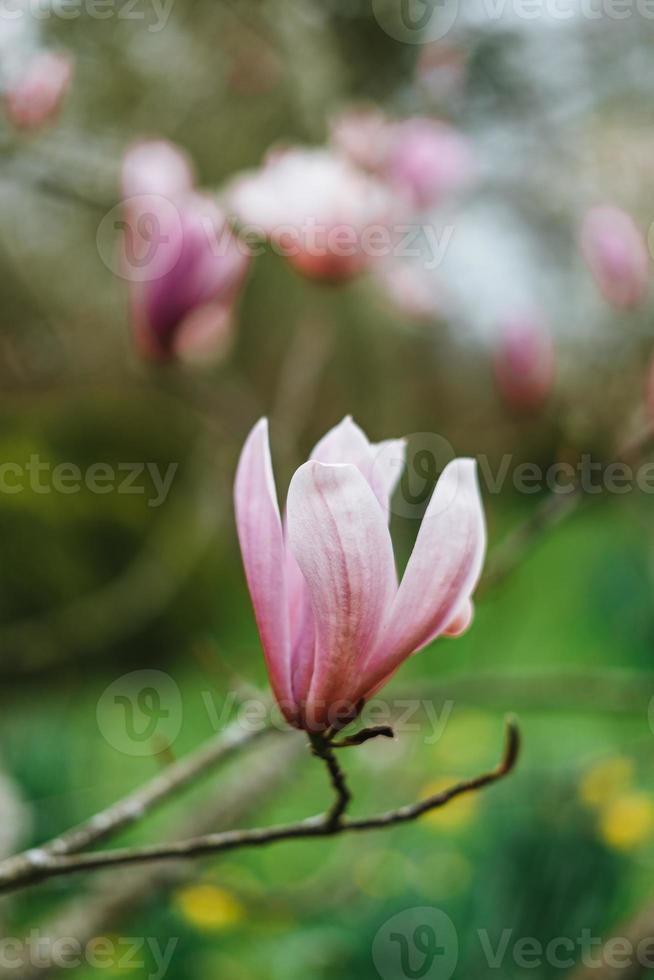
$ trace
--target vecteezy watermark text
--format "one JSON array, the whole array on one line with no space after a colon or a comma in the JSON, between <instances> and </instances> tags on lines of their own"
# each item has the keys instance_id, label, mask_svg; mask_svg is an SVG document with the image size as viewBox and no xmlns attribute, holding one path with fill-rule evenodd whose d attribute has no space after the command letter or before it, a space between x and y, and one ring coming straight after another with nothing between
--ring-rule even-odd
<instances>
[{"instance_id":1,"label":"vecteezy watermark text","mask_svg":"<svg viewBox=\"0 0 654 980\"><path fill-rule=\"evenodd\" d=\"M487 457L479 456L478 462L481 479L490 493L500 493L509 478L514 491L524 494L534 494L547 490L554 493L569 494L578 489L584 494L597 495L602 493L625 494L637 489L644 493L654 493L654 462L645 462L635 467L621 461L604 462L594 459L590 453L582 453L575 462L557 461L545 466L531 462L520 462L514 466L512 454L504 454L497 466L493 467Z\"/></svg>"},{"instance_id":2,"label":"vecteezy watermark text","mask_svg":"<svg viewBox=\"0 0 654 980\"><path fill-rule=\"evenodd\" d=\"M95 462L84 468L72 462L53 463L42 459L39 454L32 454L24 462L12 461L0 462L0 495L15 495L27 490L40 495L56 494L73 495L85 490L95 495L105 495L114 493L146 496L148 507L156 508L166 502L179 463L169 463L165 467L153 462L122 462L115 464L104 462Z\"/></svg>"},{"instance_id":3,"label":"vecteezy watermark text","mask_svg":"<svg viewBox=\"0 0 654 980\"><path fill-rule=\"evenodd\" d=\"M424 222L384 223L379 221L356 224L340 221L336 224L322 222L311 216L295 223L279 224L271 228L254 223L241 223L235 215L228 216L221 227L216 227L215 218L208 214L202 216L201 222L208 250L218 259L237 249L242 255L252 258L262 255L268 247L278 255L290 259L301 256L316 258L334 257L341 258L364 257L372 261L388 258L414 261L429 272L441 267L456 231L453 225ZM160 279L174 269L181 255L183 238L182 216L175 203L158 195L142 195L129 198L110 210L100 222L96 236L97 251L105 265L118 277L132 281L146 282ZM123 236L124 247L117 252L115 242L117 232ZM125 219L126 211L131 213L130 221Z\"/></svg>"},{"instance_id":4,"label":"vecteezy watermark text","mask_svg":"<svg viewBox=\"0 0 654 980\"><path fill-rule=\"evenodd\" d=\"M133 756L150 756L172 746L183 728L184 706L180 689L172 677L162 670L146 669L127 673L113 681L102 693L97 703L96 718L101 734L112 747L123 754ZM441 739L450 720L455 704L451 698L436 702L428 698L396 698L387 700L376 696L366 704L359 719L362 725L392 726L396 734L420 733L425 745L434 745ZM270 728L285 731L289 726L284 714L285 705L260 697L240 698L232 691L220 700L208 689L201 692L199 700L212 732L224 731L229 724L234 724L244 733L254 733ZM357 715L358 705L343 699L328 705L316 702L306 709L303 721L307 730L322 731L326 714L330 724L339 725Z\"/></svg>"},{"instance_id":5,"label":"vecteezy watermark text","mask_svg":"<svg viewBox=\"0 0 654 980\"><path fill-rule=\"evenodd\" d=\"M74 969L87 966L94 970L117 972L140 970L139 975L151 980L163 980L167 973L179 940L175 938L169 938L165 946L153 937L111 937L98 936L83 944L76 937L68 936L54 938L34 929L24 938L7 937L0 939L0 968L9 975L15 970L19 976L28 967L34 970L58 968L63 969Z\"/></svg>"},{"instance_id":6,"label":"vecteezy watermark text","mask_svg":"<svg viewBox=\"0 0 654 980\"><path fill-rule=\"evenodd\" d=\"M505 19L509 23L517 21L530 22L541 20L550 23L567 23L574 19L593 21L604 19L611 21L622 21L632 18L639 18L651 22L654 18L654 0L481 0L473 5L474 15L479 23L496 23ZM381 28L394 39L410 44L428 44L443 38L461 23L466 23L466 9L461 0L371 0L374 15Z\"/></svg>"},{"instance_id":7,"label":"vecteezy watermark text","mask_svg":"<svg viewBox=\"0 0 654 980\"><path fill-rule=\"evenodd\" d=\"M498 971L498 976L505 976L517 970L531 971L543 969L569 971L579 964L589 970L631 971L635 968L646 971L654 968L654 934L637 941L617 936L606 939L596 936L590 928L582 928L577 935L555 936L544 940L533 936L522 936L510 927L496 933L484 928L477 928L471 938L471 943L488 969ZM454 922L443 910L433 907L417 907L402 910L383 923L375 936L372 947L373 961L381 980L408 980L412 977L420 977L424 980L449 980L455 973L459 958L459 938Z\"/></svg>"},{"instance_id":8,"label":"vecteezy watermark text","mask_svg":"<svg viewBox=\"0 0 654 980\"><path fill-rule=\"evenodd\" d=\"M155 33L161 31L168 22L175 0L0 0L0 23L4 20L14 21L24 17L29 17L39 21L56 20L73 21L83 16L92 20L106 20L113 19L143 24L148 32Z\"/></svg>"},{"instance_id":9,"label":"vecteezy watermark text","mask_svg":"<svg viewBox=\"0 0 654 980\"><path fill-rule=\"evenodd\" d=\"M476 458L479 481L485 493L495 495L507 491L529 496L545 493L566 496L576 493L592 496L605 495L623 495L636 492L648 495L654 494L654 461L644 461L633 465L621 460L600 460L587 451L573 458L543 464L522 459L509 452L494 459L485 454L478 454ZM396 489L391 500L391 513L404 518L423 520L426 506L443 471L458 455L450 442L436 432L411 433L406 440L406 452L399 450L396 443L387 443L377 451L372 470L396 475ZM453 481L439 506L439 514L456 500L459 488Z\"/></svg>"}]
</instances>

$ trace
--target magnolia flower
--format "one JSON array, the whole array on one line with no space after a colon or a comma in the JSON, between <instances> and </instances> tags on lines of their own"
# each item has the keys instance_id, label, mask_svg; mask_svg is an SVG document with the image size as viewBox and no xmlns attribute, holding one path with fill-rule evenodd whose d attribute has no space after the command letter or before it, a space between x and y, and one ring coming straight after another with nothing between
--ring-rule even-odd
<instances>
[{"instance_id":1,"label":"magnolia flower","mask_svg":"<svg viewBox=\"0 0 654 980\"><path fill-rule=\"evenodd\" d=\"M630 215L617 207L606 205L589 209L583 221L580 234L582 254L600 290L609 303L617 308L633 308L641 304L646 295L649 282L649 261L647 249L643 236Z\"/></svg>"},{"instance_id":2,"label":"magnolia flower","mask_svg":"<svg viewBox=\"0 0 654 980\"><path fill-rule=\"evenodd\" d=\"M352 278L367 268L389 239L385 233L391 206L387 191L373 178L357 169L350 161L326 149L289 148L272 153L258 171L242 175L233 184L228 200L238 219L270 242L301 273L311 278L338 282Z\"/></svg>"},{"instance_id":3,"label":"magnolia flower","mask_svg":"<svg viewBox=\"0 0 654 980\"><path fill-rule=\"evenodd\" d=\"M377 278L385 294L384 299L389 300L399 314L417 322L425 321L430 322L444 315L444 306L442 290L435 274L427 270L419 264L396 259L392 259L379 265L376 271Z\"/></svg>"},{"instance_id":4,"label":"magnolia flower","mask_svg":"<svg viewBox=\"0 0 654 980\"><path fill-rule=\"evenodd\" d=\"M518 409L532 409L538 407L548 396L552 387L554 375L554 351L551 335L538 316L530 314L512 316L502 324L500 341L495 353L494 363L496 380L501 393L510 407Z\"/></svg>"},{"instance_id":5,"label":"magnolia flower","mask_svg":"<svg viewBox=\"0 0 654 980\"><path fill-rule=\"evenodd\" d=\"M124 156L122 178L125 221L124 261L125 273L131 284L131 317L138 347L143 355L157 359L179 356L193 357L222 354L230 341L233 308L249 262L247 251L228 226L225 216L215 203L193 190L193 171L187 158L174 145L161 141L136 143Z\"/></svg>"},{"instance_id":6,"label":"magnolia flower","mask_svg":"<svg viewBox=\"0 0 654 980\"><path fill-rule=\"evenodd\" d=\"M235 483L236 519L244 566L273 692L288 723L318 733L350 722L366 700L382 687L406 658L442 634L459 635L472 619L471 596L481 570L485 546L484 518L473 459L456 459L445 468L427 508L409 561L399 586L388 525L390 497L403 467L404 442L394 439L374 446L350 418L346 418L317 444L309 461L300 466L290 482L284 523L278 507L265 418L253 428L242 451Z\"/></svg>"},{"instance_id":7,"label":"magnolia flower","mask_svg":"<svg viewBox=\"0 0 654 980\"><path fill-rule=\"evenodd\" d=\"M471 181L474 171L472 153L467 140L455 129L443 121L426 118L411 118L392 125L390 145L385 167L388 179L395 188L406 196L413 205L419 208L427 208L437 203L444 197L464 187Z\"/></svg>"},{"instance_id":8,"label":"magnolia flower","mask_svg":"<svg viewBox=\"0 0 654 980\"><path fill-rule=\"evenodd\" d=\"M419 117L413 117L397 122L388 121L379 110L362 108L348 110L331 122L330 133L332 143L357 164L371 171L386 183L405 205L415 208L427 208L439 203L444 197L467 185L473 176L472 154L467 140L454 128L441 120Z\"/></svg>"},{"instance_id":9,"label":"magnolia flower","mask_svg":"<svg viewBox=\"0 0 654 980\"><path fill-rule=\"evenodd\" d=\"M467 68L468 56L464 48L445 45L440 41L422 45L416 64L416 79L432 98L438 100L439 103L448 102L463 95Z\"/></svg>"},{"instance_id":10,"label":"magnolia flower","mask_svg":"<svg viewBox=\"0 0 654 980\"><path fill-rule=\"evenodd\" d=\"M193 191L195 180L194 168L188 155L178 147L165 140L142 140L133 144L125 154L122 161L121 184L123 198L127 199L141 195L159 195L170 198Z\"/></svg>"},{"instance_id":11,"label":"magnolia flower","mask_svg":"<svg viewBox=\"0 0 654 980\"><path fill-rule=\"evenodd\" d=\"M73 70L73 60L71 56L62 52L43 51L34 55L17 71L13 73L5 93L7 115L11 123L18 128L28 130L37 129L56 117L60 109L69 87Z\"/></svg>"},{"instance_id":12,"label":"magnolia flower","mask_svg":"<svg viewBox=\"0 0 654 980\"><path fill-rule=\"evenodd\" d=\"M330 141L334 147L344 154L357 165L366 170L379 171L383 168L388 149L389 139L389 126L387 118L381 110L374 106L361 105L349 108L332 118L329 124Z\"/></svg>"}]
</instances>

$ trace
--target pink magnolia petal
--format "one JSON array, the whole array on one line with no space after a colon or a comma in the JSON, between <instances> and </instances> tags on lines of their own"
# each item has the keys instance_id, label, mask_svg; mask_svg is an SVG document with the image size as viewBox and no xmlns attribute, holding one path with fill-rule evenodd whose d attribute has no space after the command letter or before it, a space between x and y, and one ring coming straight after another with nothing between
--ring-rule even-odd
<instances>
[{"instance_id":1,"label":"pink magnolia petal","mask_svg":"<svg viewBox=\"0 0 654 980\"><path fill-rule=\"evenodd\" d=\"M474 605L471 599L467 599L463 605L455 615L443 632L443 635L451 637L457 637L465 633L471 624L474 616Z\"/></svg>"},{"instance_id":2,"label":"pink magnolia petal","mask_svg":"<svg viewBox=\"0 0 654 980\"><path fill-rule=\"evenodd\" d=\"M363 431L354 421L351 416L346 416L339 424L331 429L316 445L311 454L311 458L326 464L351 464L356 466L370 485L385 514L388 514L389 500L404 467L405 453L405 441L400 439L390 440L377 444L371 444Z\"/></svg>"},{"instance_id":3,"label":"pink magnolia petal","mask_svg":"<svg viewBox=\"0 0 654 980\"><path fill-rule=\"evenodd\" d=\"M141 349L150 348L158 358L172 357L176 350L179 332L188 317L208 307L210 316L191 323L191 342L215 339L217 348L221 339L229 339L229 325L226 316L246 275L249 258L227 224L224 215L212 202L194 193L180 199L174 211L175 221L164 225L163 218L169 218L167 209L163 207L151 216L166 228L166 236L160 237L150 257L149 276L134 289L137 318L135 325L138 333L151 335Z\"/></svg>"},{"instance_id":4,"label":"pink magnolia petal","mask_svg":"<svg viewBox=\"0 0 654 980\"><path fill-rule=\"evenodd\" d=\"M463 605L448 625L441 635L454 638L463 635L467 630L471 624L474 614L474 605L471 599L466 599ZM367 701L374 697L378 691L382 689L392 678L401 664L397 664L393 670L388 674L384 675L371 689L366 690L362 697ZM437 631L435 635L428 638L427 643L436 638L440 631Z\"/></svg>"},{"instance_id":5,"label":"pink magnolia petal","mask_svg":"<svg viewBox=\"0 0 654 980\"><path fill-rule=\"evenodd\" d=\"M406 194L416 207L423 208L432 206L445 196L469 185L474 175L474 166L472 150L464 136L451 126L439 120L419 117L413 117L400 122L391 127L391 145L387 161L387 176L399 192Z\"/></svg>"},{"instance_id":6,"label":"pink magnolia petal","mask_svg":"<svg viewBox=\"0 0 654 980\"><path fill-rule=\"evenodd\" d=\"M271 241L297 271L310 278L333 282L345 281L361 273L373 264L374 257L367 241L368 234L387 224L393 212L392 197L384 183L358 169L345 157L328 148L285 147L270 153L259 170L242 174L234 180L226 195L230 209L240 222Z\"/></svg>"},{"instance_id":7,"label":"pink magnolia petal","mask_svg":"<svg viewBox=\"0 0 654 980\"><path fill-rule=\"evenodd\" d=\"M291 681L295 702L300 704L306 701L313 671L315 652L315 628L310 596L303 574L287 542L285 571L291 636Z\"/></svg>"},{"instance_id":8,"label":"pink magnolia petal","mask_svg":"<svg viewBox=\"0 0 654 980\"><path fill-rule=\"evenodd\" d=\"M356 689L363 661L376 643L384 612L392 601L396 590L396 579L391 541L384 517L368 483L355 465L328 465L312 460L299 468L292 479L288 496L287 512L289 545L307 582L315 623L316 650L315 665L306 706L306 725L324 729L335 720L328 709L340 701L351 701L352 691Z\"/></svg>"},{"instance_id":9,"label":"pink magnolia petal","mask_svg":"<svg viewBox=\"0 0 654 980\"><path fill-rule=\"evenodd\" d=\"M382 111L373 105L367 106L361 105L342 112L329 121L330 142L358 166L365 170L374 171L380 168L387 153L390 134L387 121Z\"/></svg>"},{"instance_id":10,"label":"pink magnolia petal","mask_svg":"<svg viewBox=\"0 0 654 980\"><path fill-rule=\"evenodd\" d=\"M219 301L210 302L191 311L181 322L177 330L173 343L174 354L183 360L194 363L217 363L223 360L229 352L232 343L234 322L233 309L231 305Z\"/></svg>"},{"instance_id":11,"label":"pink magnolia petal","mask_svg":"<svg viewBox=\"0 0 654 980\"><path fill-rule=\"evenodd\" d=\"M481 570L485 548L485 525L474 459L456 459L447 466L438 482L422 522L414 548L388 618L380 644L366 666L363 687L367 690L375 687L382 678L390 674L407 657L444 631L456 616L464 601L471 595Z\"/></svg>"},{"instance_id":12,"label":"pink magnolia petal","mask_svg":"<svg viewBox=\"0 0 654 980\"><path fill-rule=\"evenodd\" d=\"M6 92L6 110L10 122L19 129L35 130L56 118L68 91L72 78L74 63L72 56L68 53L45 50L37 53L24 64L16 77L12 79Z\"/></svg>"},{"instance_id":13,"label":"pink magnolia petal","mask_svg":"<svg viewBox=\"0 0 654 980\"><path fill-rule=\"evenodd\" d=\"M246 576L273 692L289 721L295 722L290 674L290 641L284 570L285 550L282 525L278 507L269 447L267 420L262 419L254 427L247 439L239 460L234 489L237 529Z\"/></svg>"},{"instance_id":14,"label":"pink magnolia petal","mask_svg":"<svg viewBox=\"0 0 654 980\"><path fill-rule=\"evenodd\" d=\"M371 479L372 486L387 516L390 509L390 500L393 494L405 468L406 460L406 439L390 439L371 445L373 460Z\"/></svg>"},{"instance_id":15,"label":"pink magnolia petal","mask_svg":"<svg viewBox=\"0 0 654 980\"><path fill-rule=\"evenodd\" d=\"M581 226L580 239L582 254L602 294L616 308L633 309L644 302L649 286L649 257L644 237L631 215L619 208L611 205L601 205L590 209L585 216Z\"/></svg>"},{"instance_id":16,"label":"pink magnolia petal","mask_svg":"<svg viewBox=\"0 0 654 980\"><path fill-rule=\"evenodd\" d=\"M539 407L551 393L555 372L555 352L551 334L539 315L533 312L510 315L500 325L500 337L494 358L495 374L500 392L510 408L527 410Z\"/></svg>"},{"instance_id":17,"label":"pink magnolia petal","mask_svg":"<svg viewBox=\"0 0 654 980\"><path fill-rule=\"evenodd\" d=\"M132 144L125 152L122 163L121 181L123 198L127 199L144 195L158 195L168 199L174 199L178 196L192 191L194 180L193 166L187 154L173 143L163 140L141 140Z\"/></svg>"},{"instance_id":18,"label":"pink magnolia petal","mask_svg":"<svg viewBox=\"0 0 654 980\"><path fill-rule=\"evenodd\" d=\"M364 432L354 421L348 414L315 445L310 458L325 464L352 464L356 466L368 481L372 460L371 446Z\"/></svg>"}]
</instances>

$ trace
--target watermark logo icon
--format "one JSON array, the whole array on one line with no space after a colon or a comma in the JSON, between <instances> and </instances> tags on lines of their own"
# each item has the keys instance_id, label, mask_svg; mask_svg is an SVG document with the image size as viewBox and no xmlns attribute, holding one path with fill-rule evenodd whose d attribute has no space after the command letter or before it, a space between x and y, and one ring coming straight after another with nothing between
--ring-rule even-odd
<instances>
[{"instance_id":1,"label":"watermark logo icon","mask_svg":"<svg viewBox=\"0 0 654 980\"><path fill-rule=\"evenodd\" d=\"M149 194L129 198L112 208L101 220L96 235L96 245L101 259L110 271L119 278L138 283L156 281L174 269L180 257L183 240L182 222L179 211L171 201L159 195Z\"/></svg>"},{"instance_id":2,"label":"watermark logo icon","mask_svg":"<svg viewBox=\"0 0 654 980\"><path fill-rule=\"evenodd\" d=\"M124 754L134 756L148 756L162 752L172 745L180 733L183 717L181 694L175 681L165 672L156 670L140 670L124 675L109 685L100 698L97 709L97 722L103 736L112 747Z\"/></svg>"},{"instance_id":3,"label":"watermark logo icon","mask_svg":"<svg viewBox=\"0 0 654 980\"><path fill-rule=\"evenodd\" d=\"M425 44L439 40L446 36L455 24L458 14L458 0L372 0L373 13L378 23L387 34L396 40L411 44Z\"/></svg>"},{"instance_id":4,"label":"watermark logo icon","mask_svg":"<svg viewBox=\"0 0 654 980\"><path fill-rule=\"evenodd\" d=\"M384 923L377 933L373 942L372 955L375 967L382 980L450 980L458 963L458 936L453 922L442 910L432 907L418 907L401 911Z\"/></svg>"},{"instance_id":5,"label":"watermark logo icon","mask_svg":"<svg viewBox=\"0 0 654 980\"><path fill-rule=\"evenodd\" d=\"M381 446L375 457L372 477L382 485L395 486L391 501L391 512L399 517L418 520L422 519L436 483L447 464L455 458L454 449L447 439L435 433L413 433L407 437L405 453L401 452L396 442L391 440ZM443 503L443 510L453 499L451 495Z\"/></svg>"}]
</instances>

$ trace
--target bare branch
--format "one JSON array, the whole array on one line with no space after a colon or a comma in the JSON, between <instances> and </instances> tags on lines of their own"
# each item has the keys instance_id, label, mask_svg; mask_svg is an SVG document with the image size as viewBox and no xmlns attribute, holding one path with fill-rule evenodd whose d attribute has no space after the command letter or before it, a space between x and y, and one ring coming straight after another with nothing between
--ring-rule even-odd
<instances>
[{"instance_id":1,"label":"bare branch","mask_svg":"<svg viewBox=\"0 0 654 980\"><path fill-rule=\"evenodd\" d=\"M76 854L109 837L143 817L152 809L177 793L215 766L265 734L271 734L270 728L248 731L234 723L184 758L169 765L143 786L89 819L36 849L29 850L0 862L0 882L31 881L36 864L50 858Z\"/></svg>"},{"instance_id":2,"label":"bare branch","mask_svg":"<svg viewBox=\"0 0 654 980\"><path fill-rule=\"evenodd\" d=\"M345 819L340 814L335 818L333 808L325 814L314 816L292 824L217 833L175 842L139 847L116 849L99 853L61 856L32 851L32 862L29 874L22 871L19 875L13 874L0 864L0 892L10 892L26 885L52 878L96 869L176 859L185 859L250 847L258 847L284 840L327 837L349 832L358 832L384 828L417 819L425 813L443 806L456 797L480 789L501 779L511 771L516 763L520 744L518 728L513 720L507 720L505 747L501 762L494 770L458 784L425 800L367 818ZM339 808L343 803L344 796L339 795Z\"/></svg>"},{"instance_id":3,"label":"bare branch","mask_svg":"<svg viewBox=\"0 0 654 980\"><path fill-rule=\"evenodd\" d=\"M40 980L60 972L70 972L70 965L55 955L60 938L74 939L82 949L96 937L118 928L145 903L193 877L196 869L193 864L172 861L98 875L83 892L64 901L47 921L38 924L39 956L37 964L31 962L29 937L16 957L19 961L0 969L0 980ZM300 736L289 732L281 739L271 740L249 755L232 775L204 802L176 820L171 832L180 836L192 836L232 826L257 810L293 776L298 763L306 757L305 742Z\"/></svg>"}]
</instances>

